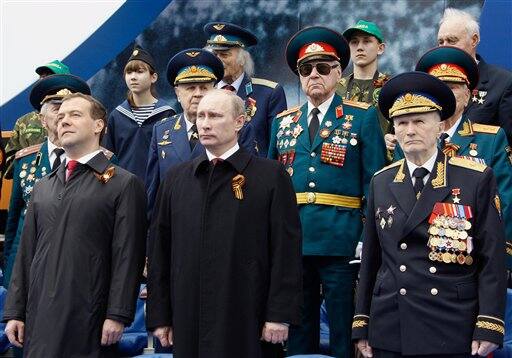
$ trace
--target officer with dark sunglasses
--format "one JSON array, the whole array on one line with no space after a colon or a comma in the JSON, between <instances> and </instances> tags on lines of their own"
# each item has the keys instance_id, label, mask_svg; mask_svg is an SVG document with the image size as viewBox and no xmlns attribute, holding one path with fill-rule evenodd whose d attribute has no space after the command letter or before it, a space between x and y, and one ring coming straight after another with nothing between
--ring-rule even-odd
<instances>
[{"instance_id":1,"label":"officer with dark sunglasses","mask_svg":"<svg viewBox=\"0 0 512 358\"><path fill-rule=\"evenodd\" d=\"M274 119L271 134L269 157L279 160L285 167L292 179L296 193L303 231L303 276L304 306L301 326L290 326L288 355L319 353L319 328L320 286L326 302L330 329L330 353L333 357L352 357L351 329L353 310L353 296L358 267L351 264L360 239L363 224L364 200L371 177L385 164L385 147L375 108L365 103L344 100L335 93L336 87L350 59L350 51L347 42L339 33L324 27L309 27L293 35L287 46L286 55L289 66L299 77L302 89L308 100L303 105L283 112Z\"/></svg>"}]
</instances>

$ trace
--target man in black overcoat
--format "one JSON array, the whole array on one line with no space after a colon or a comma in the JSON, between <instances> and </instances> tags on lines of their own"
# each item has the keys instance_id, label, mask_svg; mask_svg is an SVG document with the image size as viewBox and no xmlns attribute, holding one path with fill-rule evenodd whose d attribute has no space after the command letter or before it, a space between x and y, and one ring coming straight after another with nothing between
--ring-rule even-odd
<instances>
[{"instance_id":1,"label":"man in black overcoat","mask_svg":"<svg viewBox=\"0 0 512 358\"><path fill-rule=\"evenodd\" d=\"M419 357L424 358L468 358L473 355L486 356L503 343L506 288L505 243L500 201L492 169L481 163L461 157L448 157L436 147L443 125L441 121L452 116L455 108L455 98L450 88L436 77L420 72L409 72L394 77L385 84L379 97L379 107L384 115L393 122L396 135L405 157L376 173L371 181L364 235L362 259L353 327L353 336L364 357L385 358Z\"/></svg>"},{"instance_id":2,"label":"man in black overcoat","mask_svg":"<svg viewBox=\"0 0 512 358\"><path fill-rule=\"evenodd\" d=\"M115 344L121 337L124 327L133 321L140 276L143 266L146 230L145 213L145 195L143 185L136 176L111 163L100 149L99 143L106 127L106 112L102 105L92 97L77 93L64 98L58 114L58 136L68 157L58 168L36 183L28 209L4 310L5 331L11 343L24 349L24 355L28 357L106 357L117 356Z\"/></svg>"},{"instance_id":3,"label":"man in black overcoat","mask_svg":"<svg viewBox=\"0 0 512 358\"><path fill-rule=\"evenodd\" d=\"M155 230L155 238L149 259L147 318L147 326L160 340L163 346L173 345L175 358L253 358L274 356L287 338L289 324L298 324L300 319L301 291L301 231L295 196L289 176L278 162L250 155L237 145L237 134L244 124L244 102L229 91L215 89L205 95L198 107L197 124L200 140L206 149L204 155L170 170L159 188L151 230Z\"/></svg>"}]
</instances>

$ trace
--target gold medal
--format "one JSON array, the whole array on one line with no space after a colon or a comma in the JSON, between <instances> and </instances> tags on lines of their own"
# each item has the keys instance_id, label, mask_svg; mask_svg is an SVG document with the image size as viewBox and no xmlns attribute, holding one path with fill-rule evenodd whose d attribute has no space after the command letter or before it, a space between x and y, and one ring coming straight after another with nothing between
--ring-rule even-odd
<instances>
[{"instance_id":1,"label":"gold medal","mask_svg":"<svg viewBox=\"0 0 512 358\"><path fill-rule=\"evenodd\" d=\"M24 170L22 170L19 175L20 178L25 178L27 176L27 172Z\"/></svg>"},{"instance_id":2,"label":"gold medal","mask_svg":"<svg viewBox=\"0 0 512 358\"><path fill-rule=\"evenodd\" d=\"M447 252L446 252L442 254L442 261L445 263L450 263L451 261L451 254Z\"/></svg>"},{"instance_id":3,"label":"gold medal","mask_svg":"<svg viewBox=\"0 0 512 358\"><path fill-rule=\"evenodd\" d=\"M358 142L357 139L353 138L351 139L350 140L350 144L353 146L357 145Z\"/></svg>"},{"instance_id":4,"label":"gold medal","mask_svg":"<svg viewBox=\"0 0 512 358\"><path fill-rule=\"evenodd\" d=\"M460 241L459 244L459 250L461 251L465 251L467 249L467 245L464 241Z\"/></svg>"},{"instance_id":5,"label":"gold medal","mask_svg":"<svg viewBox=\"0 0 512 358\"><path fill-rule=\"evenodd\" d=\"M437 259L437 254L433 251L431 251L428 256L430 257L428 258L432 261L436 261Z\"/></svg>"},{"instance_id":6,"label":"gold medal","mask_svg":"<svg viewBox=\"0 0 512 358\"><path fill-rule=\"evenodd\" d=\"M330 133L330 130L326 128L323 128L320 132L320 134L319 132L320 137L325 139L325 138L329 137Z\"/></svg>"},{"instance_id":7,"label":"gold medal","mask_svg":"<svg viewBox=\"0 0 512 358\"><path fill-rule=\"evenodd\" d=\"M467 230L471 229L472 226L470 222L466 220L464 222L464 229Z\"/></svg>"},{"instance_id":8,"label":"gold medal","mask_svg":"<svg viewBox=\"0 0 512 358\"><path fill-rule=\"evenodd\" d=\"M457 262L462 265L465 263L465 257L462 253L458 255L457 258Z\"/></svg>"},{"instance_id":9,"label":"gold medal","mask_svg":"<svg viewBox=\"0 0 512 358\"><path fill-rule=\"evenodd\" d=\"M439 231L439 229L438 228L434 226L430 226L429 231L430 234L434 235L438 235Z\"/></svg>"},{"instance_id":10,"label":"gold medal","mask_svg":"<svg viewBox=\"0 0 512 358\"><path fill-rule=\"evenodd\" d=\"M457 261L457 255L455 253L451 253L451 261L452 263L456 263Z\"/></svg>"},{"instance_id":11,"label":"gold medal","mask_svg":"<svg viewBox=\"0 0 512 358\"><path fill-rule=\"evenodd\" d=\"M459 231L458 234L458 238L463 240L467 239L468 235L469 234L465 231Z\"/></svg>"},{"instance_id":12,"label":"gold medal","mask_svg":"<svg viewBox=\"0 0 512 358\"><path fill-rule=\"evenodd\" d=\"M35 167L31 167L30 170L30 172L31 174L36 172L36 168Z\"/></svg>"},{"instance_id":13,"label":"gold medal","mask_svg":"<svg viewBox=\"0 0 512 358\"><path fill-rule=\"evenodd\" d=\"M286 169L289 175L292 176L294 172L293 168L291 167L289 167Z\"/></svg>"},{"instance_id":14,"label":"gold medal","mask_svg":"<svg viewBox=\"0 0 512 358\"><path fill-rule=\"evenodd\" d=\"M467 256L466 256L465 260L465 264L468 265L472 265L473 261L473 258L469 255Z\"/></svg>"}]
</instances>

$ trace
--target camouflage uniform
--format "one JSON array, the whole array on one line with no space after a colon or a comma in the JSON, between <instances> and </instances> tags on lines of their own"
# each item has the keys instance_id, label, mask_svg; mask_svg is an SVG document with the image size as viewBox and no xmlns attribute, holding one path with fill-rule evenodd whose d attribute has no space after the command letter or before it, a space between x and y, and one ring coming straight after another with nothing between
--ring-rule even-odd
<instances>
[{"instance_id":1,"label":"camouflage uniform","mask_svg":"<svg viewBox=\"0 0 512 358\"><path fill-rule=\"evenodd\" d=\"M14 127L12 136L5 147L6 159L6 164L5 177L9 179L12 178L12 167L14 160L15 153L20 150L27 147L44 142L47 135L46 129L42 125L39 119L37 111L33 111L24 115L17 120Z\"/></svg>"},{"instance_id":2,"label":"camouflage uniform","mask_svg":"<svg viewBox=\"0 0 512 358\"><path fill-rule=\"evenodd\" d=\"M375 74L373 79L369 80L363 80L355 79L353 74L343 77L337 85L336 93L343 98L348 100L367 103L377 107L377 103L381 88L389 78L389 76L377 71ZM389 121L386 120L379 111L379 120L381 128L384 134L389 133L390 127Z\"/></svg>"}]
</instances>

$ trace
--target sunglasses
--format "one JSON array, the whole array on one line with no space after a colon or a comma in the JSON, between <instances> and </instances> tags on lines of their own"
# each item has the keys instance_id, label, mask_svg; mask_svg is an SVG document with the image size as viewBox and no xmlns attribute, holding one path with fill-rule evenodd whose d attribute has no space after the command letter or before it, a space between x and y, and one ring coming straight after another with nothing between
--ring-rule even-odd
<instances>
[{"instance_id":1,"label":"sunglasses","mask_svg":"<svg viewBox=\"0 0 512 358\"><path fill-rule=\"evenodd\" d=\"M330 64L320 62L322 63L317 63L314 65L307 63L299 65L298 70L299 74L304 77L305 77L309 76L312 72L314 67L317 71L320 75L329 75L332 69L333 69L339 66L339 64L330 65Z\"/></svg>"}]
</instances>

